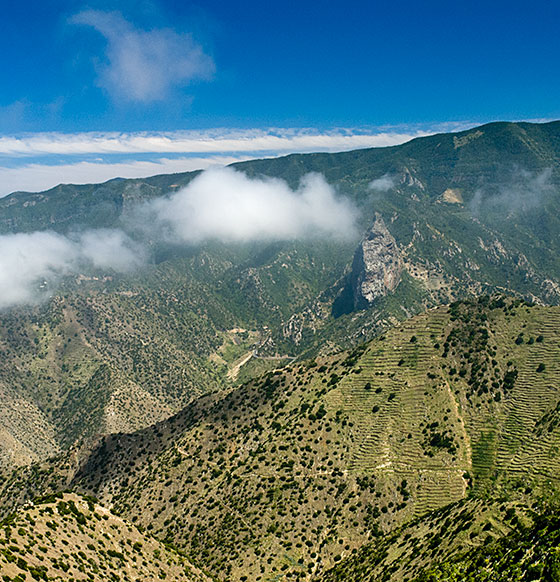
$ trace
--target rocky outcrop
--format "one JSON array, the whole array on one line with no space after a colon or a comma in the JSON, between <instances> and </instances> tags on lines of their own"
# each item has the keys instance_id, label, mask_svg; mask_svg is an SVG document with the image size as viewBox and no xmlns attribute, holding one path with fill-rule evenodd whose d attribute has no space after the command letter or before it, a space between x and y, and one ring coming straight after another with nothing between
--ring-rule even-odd
<instances>
[{"instance_id":1,"label":"rocky outcrop","mask_svg":"<svg viewBox=\"0 0 560 582\"><path fill-rule=\"evenodd\" d=\"M299 345L302 341L304 334L307 332L315 333L320 324L319 322L324 321L328 316L328 310L325 309L325 305L319 298L310 305L306 307L301 311L292 315L283 325L282 330L283 337L292 341L295 345Z\"/></svg>"},{"instance_id":2,"label":"rocky outcrop","mask_svg":"<svg viewBox=\"0 0 560 582\"><path fill-rule=\"evenodd\" d=\"M370 306L380 297L385 296L396 289L400 282L403 267L401 255L396 241L387 228L383 219L380 214L376 213L375 222L355 252L352 268L351 279L353 294L354 308L358 309Z\"/></svg>"}]
</instances>

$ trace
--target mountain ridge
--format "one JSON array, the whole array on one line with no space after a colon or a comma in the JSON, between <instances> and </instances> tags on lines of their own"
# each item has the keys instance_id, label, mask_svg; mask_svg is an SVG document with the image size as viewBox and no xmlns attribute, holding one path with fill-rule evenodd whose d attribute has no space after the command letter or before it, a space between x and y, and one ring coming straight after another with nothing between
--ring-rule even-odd
<instances>
[{"instance_id":1,"label":"mountain ridge","mask_svg":"<svg viewBox=\"0 0 560 582\"><path fill-rule=\"evenodd\" d=\"M324 174L331 181L337 181L342 176L335 174L341 166L352 173L363 168L363 158L379 155L388 158L386 163L391 163L392 154L404 151L405 159L409 150L418 148L424 155L429 148L431 156L438 151L443 142L453 143L455 151L471 146L489 130L499 134L496 140L507 136L510 144L521 143L524 148L517 145L514 152L509 152L512 159L507 161L514 164L522 149L535 153L535 159L547 160L555 166L560 160L558 153L560 146L560 120L542 123L496 121L453 133L439 133L427 136L417 137L399 145L368 148L336 153L302 153L233 163L229 167L242 170L249 175L276 175L283 174L291 186L296 186L303 173L316 171ZM40 192L13 192L0 199L0 209L3 214L13 212L10 208L17 204L19 198L25 198L26 208L34 213L36 204L42 202L52 194L61 195L66 190L77 188L82 196L90 193L92 189L97 188L100 194L110 194L116 186L124 186L132 198L139 197L143 199L162 194L186 185L199 174L198 170L184 173L160 174L144 178L135 178L131 179L115 178L99 184L76 185L72 184L60 184L51 189ZM538 138L551 140L551 146L541 147L533 142ZM341 160L341 165L325 164L331 171L324 171L325 165L321 162ZM56 221L49 215L50 226L56 226ZM441 188L437 195L441 195L446 188ZM8 229L13 228L13 224L8 224ZM473 135L478 136L473 139L468 138ZM386 171L390 171L392 167L388 166ZM2 231L7 232L5 224ZM287 165L293 172L286 170ZM17 230L23 230L21 224ZM304 160L312 163L305 164Z\"/></svg>"}]
</instances>

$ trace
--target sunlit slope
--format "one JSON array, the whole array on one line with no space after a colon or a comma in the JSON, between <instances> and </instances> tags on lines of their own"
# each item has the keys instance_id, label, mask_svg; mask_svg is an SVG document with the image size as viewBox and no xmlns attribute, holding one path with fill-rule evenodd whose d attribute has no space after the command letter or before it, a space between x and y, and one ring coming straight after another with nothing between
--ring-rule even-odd
<instances>
[{"instance_id":1,"label":"sunlit slope","mask_svg":"<svg viewBox=\"0 0 560 582\"><path fill-rule=\"evenodd\" d=\"M49 498L39 499L0 522L0 574L3 580L18 582L25 580L138 580L155 581L165 579L188 582L201 582L210 580L177 553L141 530L115 515L91 499L86 499L73 494L61 494Z\"/></svg>"},{"instance_id":2,"label":"sunlit slope","mask_svg":"<svg viewBox=\"0 0 560 582\"><path fill-rule=\"evenodd\" d=\"M556 485L560 431L555 421L560 394L560 309L531 306L515 299L486 299L439 308L410 320L351 353L294 366L270 374L223 397L204 397L169 421L135 435L107 437L83 467L74 484L110 503L124 516L187 549L192 560L227 580L272 576L291 571L296 578L319 573L381 531L389 531L411 519L465 497L469 492L481 496L527 489L547 494Z\"/></svg>"}]
</instances>

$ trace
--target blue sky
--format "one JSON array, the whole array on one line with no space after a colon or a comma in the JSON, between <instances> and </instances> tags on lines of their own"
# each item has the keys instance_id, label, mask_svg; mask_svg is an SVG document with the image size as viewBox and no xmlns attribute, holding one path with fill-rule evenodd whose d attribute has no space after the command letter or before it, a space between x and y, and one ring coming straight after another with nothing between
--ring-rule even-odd
<instances>
[{"instance_id":1,"label":"blue sky","mask_svg":"<svg viewBox=\"0 0 560 582\"><path fill-rule=\"evenodd\" d=\"M334 150L398 143L416 135L463 127L498 119L551 119L560 117L559 39L560 3L547 1L363 1L217 2L122 1L82 3L74 0L24 1L4 3L0 31L0 196L16 189L40 190L60 182L100 181L115 176L145 175L292 151Z\"/></svg>"}]
</instances>

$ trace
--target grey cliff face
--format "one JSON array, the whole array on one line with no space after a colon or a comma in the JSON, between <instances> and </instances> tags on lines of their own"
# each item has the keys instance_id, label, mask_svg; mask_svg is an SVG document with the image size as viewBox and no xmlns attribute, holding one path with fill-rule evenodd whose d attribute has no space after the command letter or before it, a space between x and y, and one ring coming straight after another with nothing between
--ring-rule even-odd
<instances>
[{"instance_id":1,"label":"grey cliff face","mask_svg":"<svg viewBox=\"0 0 560 582\"><path fill-rule=\"evenodd\" d=\"M388 295L400 284L403 265L399 249L394 238L387 228L383 219L380 214L376 213L375 222L358 248L355 253L352 269L352 284L355 308L364 308L373 304L377 298Z\"/></svg>"}]
</instances>

